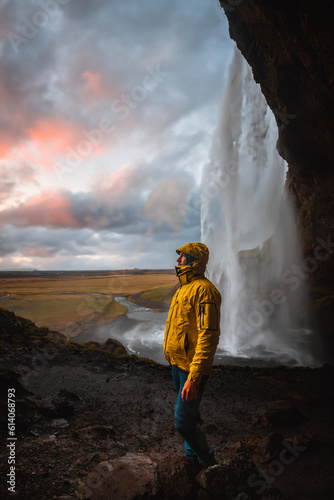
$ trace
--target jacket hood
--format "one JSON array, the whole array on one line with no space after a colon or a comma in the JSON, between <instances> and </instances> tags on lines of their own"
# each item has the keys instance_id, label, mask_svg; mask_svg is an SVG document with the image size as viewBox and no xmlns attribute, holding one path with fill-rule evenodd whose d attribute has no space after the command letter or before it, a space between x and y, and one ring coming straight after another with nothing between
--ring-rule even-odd
<instances>
[{"instance_id":1,"label":"jacket hood","mask_svg":"<svg viewBox=\"0 0 334 500\"><path fill-rule=\"evenodd\" d=\"M190 273L194 276L199 275L204 275L209 257L209 251L205 244L196 242L192 243L188 243L177 249L176 251L179 255L182 251L182 253L190 255L196 260L189 265L176 267L176 272L179 277L185 273ZM189 275L188 279L191 277Z\"/></svg>"}]
</instances>

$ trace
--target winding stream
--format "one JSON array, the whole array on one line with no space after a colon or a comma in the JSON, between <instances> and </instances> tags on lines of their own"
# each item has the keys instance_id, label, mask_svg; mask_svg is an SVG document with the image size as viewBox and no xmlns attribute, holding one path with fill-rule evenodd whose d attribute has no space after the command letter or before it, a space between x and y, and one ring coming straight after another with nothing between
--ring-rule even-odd
<instances>
[{"instance_id":1,"label":"winding stream","mask_svg":"<svg viewBox=\"0 0 334 500\"><path fill-rule=\"evenodd\" d=\"M113 322L103 325L91 327L81 334L76 337L74 341L83 342L91 341L104 342L109 338L114 338L122 343L130 354L134 354L152 359L162 364L168 364L163 354L163 342L165 326L168 312L157 312L149 308L146 308L131 302L123 297L115 297L115 300L122 305L126 306L129 311L125 314L117 317Z\"/></svg>"}]
</instances>

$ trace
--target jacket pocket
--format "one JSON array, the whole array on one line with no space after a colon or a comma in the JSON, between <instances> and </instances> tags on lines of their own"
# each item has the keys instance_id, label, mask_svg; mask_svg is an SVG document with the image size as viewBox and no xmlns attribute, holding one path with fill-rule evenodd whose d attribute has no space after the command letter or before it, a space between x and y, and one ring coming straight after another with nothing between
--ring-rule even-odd
<instances>
[{"instance_id":1,"label":"jacket pocket","mask_svg":"<svg viewBox=\"0 0 334 500\"><path fill-rule=\"evenodd\" d=\"M187 333L185 334L184 343L184 349L186 354L188 353L189 347L189 341Z\"/></svg>"},{"instance_id":2,"label":"jacket pocket","mask_svg":"<svg viewBox=\"0 0 334 500\"><path fill-rule=\"evenodd\" d=\"M201 330L210 330L217 331L219 327L219 317L217 307L214 302L202 302L199 307L200 325Z\"/></svg>"}]
</instances>

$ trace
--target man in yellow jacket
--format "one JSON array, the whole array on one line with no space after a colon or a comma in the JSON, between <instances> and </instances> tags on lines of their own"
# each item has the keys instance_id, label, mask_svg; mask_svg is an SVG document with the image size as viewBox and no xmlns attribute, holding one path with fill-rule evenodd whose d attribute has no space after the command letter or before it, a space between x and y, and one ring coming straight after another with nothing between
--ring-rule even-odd
<instances>
[{"instance_id":1,"label":"man in yellow jacket","mask_svg":"<svg viewBox=\"0 0 334 500\"><path fill-rule=\"evenodd\" d=\"M175 269L181 285L174 296L170 308L167 320L164 341L164 355L172 366L173 381L178 394L175 410L175 425L177 430L184 439L186 457L194 463L208 467L216 464L213 448L208 444L205 434L201 426L199 407L204 388L212 369L213 361L220 334L220 317L221 295L214 285L204 275L209 256L209 252L205 244L199 243L189 243L176 250L179 256L177 260L178 265Z\"/></svg>"}]
</instances>

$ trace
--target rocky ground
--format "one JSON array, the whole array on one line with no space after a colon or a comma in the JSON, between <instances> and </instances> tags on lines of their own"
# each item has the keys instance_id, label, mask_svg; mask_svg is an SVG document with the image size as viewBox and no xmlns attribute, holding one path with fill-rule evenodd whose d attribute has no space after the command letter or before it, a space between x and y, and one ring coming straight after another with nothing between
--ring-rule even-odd
<instances>
[{"instance_id":1,"label":"rocky ground","mask_svg":"<svg viewBox=\"0 0 334 500\"><path fill-rule=\"evenodd\" d=\"M107 352L93 351L40 351L29 348L15 349L2 348L0 352L2 397L1 401L2 443L7 443L7 390L16 388L15 493L9 493L5 478L9 471L8 458L11 450L6 446L2 448L0 497L5 498L33 499L106 498L192 498L205 499L220 498L231 500L282 498L293 500L328 500L333 498L334 485L333 476L334 451L333 418L334 413L332 392L334 368L328 365L316 369L275 367L269 368L215 366L202 402L202 416L209 441L214 445L219 465L202 471L189 467L184 458L181 439L174 430L173 415L176 394L172 385L170 369L135 357L116 357Z\"/></svg>"}]
</instances>

